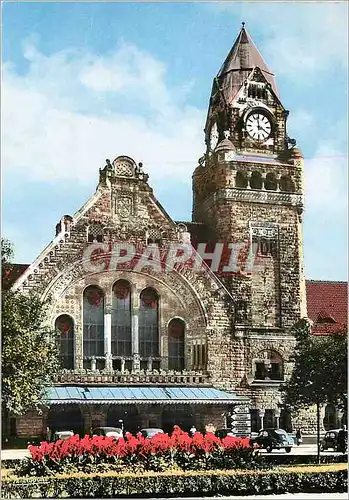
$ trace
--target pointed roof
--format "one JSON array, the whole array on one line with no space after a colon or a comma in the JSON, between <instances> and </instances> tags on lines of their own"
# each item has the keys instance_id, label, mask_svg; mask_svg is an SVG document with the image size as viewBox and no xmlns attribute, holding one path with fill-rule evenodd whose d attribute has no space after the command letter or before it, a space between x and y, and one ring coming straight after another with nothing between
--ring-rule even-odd
<instances>
[{"instance_id":1,"label":"pointed roof","mask_svg":"<svg viewBox=\"0 0 349 500\"><path fill-rule=\"evenodd\" d=\"M279 96L274 75L268 67L242 22L242 27L238 36L233 46L218 73L217 76L224 90L232 89L235 95L245 80L248 75L255 67L259 68L266 79L271 85L273 90L277 97Z\"/></svg>"}]
</instances>

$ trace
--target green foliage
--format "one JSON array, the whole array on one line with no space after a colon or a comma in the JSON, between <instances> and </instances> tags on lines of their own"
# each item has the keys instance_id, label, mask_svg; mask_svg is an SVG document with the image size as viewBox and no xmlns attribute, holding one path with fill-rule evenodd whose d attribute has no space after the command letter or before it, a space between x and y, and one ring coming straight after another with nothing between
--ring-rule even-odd
<instances>
[{"instance_id":1,"label":"green foliage","mask_svg":"<svg viewBox=\"0 0 349 500\"><path fill-rule=\"evenodd\" d=\"M38 409L42 403L43 390L46 385L50 385L52 377L58 369L57 335L45 326L47 314L47 305L42 302L39 297L32 295L25 296L16 291L8 290L2 296L2 397L5 408L14 415L21 415L30 409Z\"/></svg>"},{"instance_id":2,"label":"green foliage","mask_svg":"<svg viewBox=\"0 0 349 500\"><path fill-rule=\"evenodd\" d=\"M158 473L151 473L140 475L122 474L118 473L106 475L95 474L90 476L80 475L73 477L28 478L16 479L4 479L2 483L2 498L112 498L136 496L145 497L192 496L196 494L207 496L226 495L233 496L253 495L263 493L274 494L304 492L345 492L347 487L347 470L316 472L305 471L301 472L276 471L275 469L271 472L263 472L259 473L248 471L241 473L219 471Z\"/></svg>"},{"instance_id":3,"label":"green foliage","mask_svg":"<svg viewBox=\"0 0 349 500\"><path fill-rule=\"evenodd\" d=\"M44 326L47 318L47 303L43 303L37 295L24 295L6 287L7 272L11 269L11 261L13 257L13 246L7 239L1 239L2 253L3 288L2 299L2 397L4 418L10 413L14 415L22 415L30 409L40 409L43 402L43 393L45 385L50 385L52 376L56 373L58 366L57 337L49 328Z\"/></svg>"},{"instance_id":4,"label":"green foliage","mask_svg":"<svg viewBox=\"0 0 349 500\"><path fill-rule=\"evenodd\" d=\"M346 407L347 401L347 337L346 332L334 335L322 336L310 335L309 322L302 320L296 326L294 331L297 341L294 358L294 368L290 379L281 389L284 393L284 404L294 409L302 408L318 403L322 404L333 403L339 406Z\"/></svg>"},{"instance_id":5,"label":"green foliage","mask_svg":"<svg viewBox=\"0 0 349 500\"><path fill-rule=\"evenodd\" d=\"M12 260L14 255L13 246L11 242L7 239L3 238L1 238L1 261L2 265L7 264L9 264Z\"/></svg>"}]
</instances>

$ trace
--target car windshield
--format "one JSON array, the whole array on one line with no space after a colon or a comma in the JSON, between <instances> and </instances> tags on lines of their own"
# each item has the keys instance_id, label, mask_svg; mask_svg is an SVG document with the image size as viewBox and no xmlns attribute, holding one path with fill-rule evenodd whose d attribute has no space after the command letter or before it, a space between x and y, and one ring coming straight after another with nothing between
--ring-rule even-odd
<instances>
[{"instance_id":1,"label":"car windshield","mask_svg":"<svg viewBox=\"0 0 349 500\"><path fill-rule=\"evenodd\" d=\"M73 433L71 432L59 432L58 434L57 432L57 437L62 440L67 439L73 436Z\"/></svg>"},{"instance_id":2,"label":"car windshield","mask_svg":"<svg viewBox=\"0 0 349 500\"><path fill-rule=\"evenodd\" d=\"M275 432L277 434L283 435L283 436L288 434L283 430L281 429L275 429L274 433Z\"/></svg>"},{"instance_id":3,"label":"car windshield","mask_svg":"<svg viewBox=\"0 0 349 500\"><path fill-rule=\"evenodd\" d=\"M143 433L148 437L151 437L159 433L163 433L163 430L161 429L143 429L142 432Z\"/></svg>"}]
</instances>

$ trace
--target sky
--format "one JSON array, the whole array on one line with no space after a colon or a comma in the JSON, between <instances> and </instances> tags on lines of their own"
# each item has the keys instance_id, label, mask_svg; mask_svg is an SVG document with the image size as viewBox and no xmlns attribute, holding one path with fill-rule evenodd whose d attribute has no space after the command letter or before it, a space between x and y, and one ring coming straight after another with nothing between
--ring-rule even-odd
<instances>
[{"instance_id":1,"label":"sky","mask_svg":"<svg viewBox=\"0 0 349 500\"><path fill-rule=\"evenodd\" d=\"M96 190L99 168L104 167L106 160L125 154L143 163L156 197L174 220L191 220L192 199L191 178L199 157L205 152L203 132L212 82L240 31L242 20L271 70L275 73L282 104L289 110L288 135L296 140L305 157L305 180L304 249L306 278L311 279L347 280L347 159L348 11L347 2L170 2L107 2L6 2L2 3L2 236L14 242L16 262L30 264L55 236L55 227L62 215L75 213Z\"/></svg>"}]
</instances>

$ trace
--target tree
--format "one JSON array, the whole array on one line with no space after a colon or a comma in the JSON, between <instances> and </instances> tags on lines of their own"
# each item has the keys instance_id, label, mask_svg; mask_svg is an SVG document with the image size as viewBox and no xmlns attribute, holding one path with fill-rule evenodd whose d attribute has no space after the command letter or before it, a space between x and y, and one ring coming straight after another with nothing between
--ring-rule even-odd
<instances>
[{"instance_id":1,"label":"tree","mask_svg":"<svg viewBox=\"0 0 349 500\"><path fill-rule=\"evenodd\" d=\"M338 333L336 335L320 336L311 335L311 327L308 319L303 319L294 327L294 333L297 342L293 359L294 367L291 377L281 389L283 393L285 406L294 410L316 405L317 413L317 448L318 461L320 464L320 404L333 403L338 407L347 408L347 337L346 332Z\"/></svg>"},{"instance_id":2,"label":"tree","mask_svg":"<svg viewBox=\"0 0 349 500\"><path fill-rule=\"evenodd\" d=\"M48 303L41 301L40 297L33 294L25 295L11 289L3 289L2 300L2 405L4 424L6 424L10 415L19 416L32 409L40 409L44 403L44 388L52 383L52 377L58 369L58 357L57 334L45 325ZM2 251L2 267L10 265L8 258L13 255L11 246L6 239L5 247ZM7 430L7 424L3 430Z\"/></svg>"},{"instance_id":3,"label":"tree","mask_svg":"<svg viewBox=\"0 0 349 500\"><path fill-rule=\"evenodd\" d=\"M294 334L297 341L293 358L294 366L291 377L282 388L284 395L284 403L294 409L304 408L317 403L323 404L332 403L339 407L345 408L347 404L347 337L346 332L338 333L334 335L321 336L311 335L311 327L308 321L303 319L294 327Z\"/></svg>"}]
</instances>

